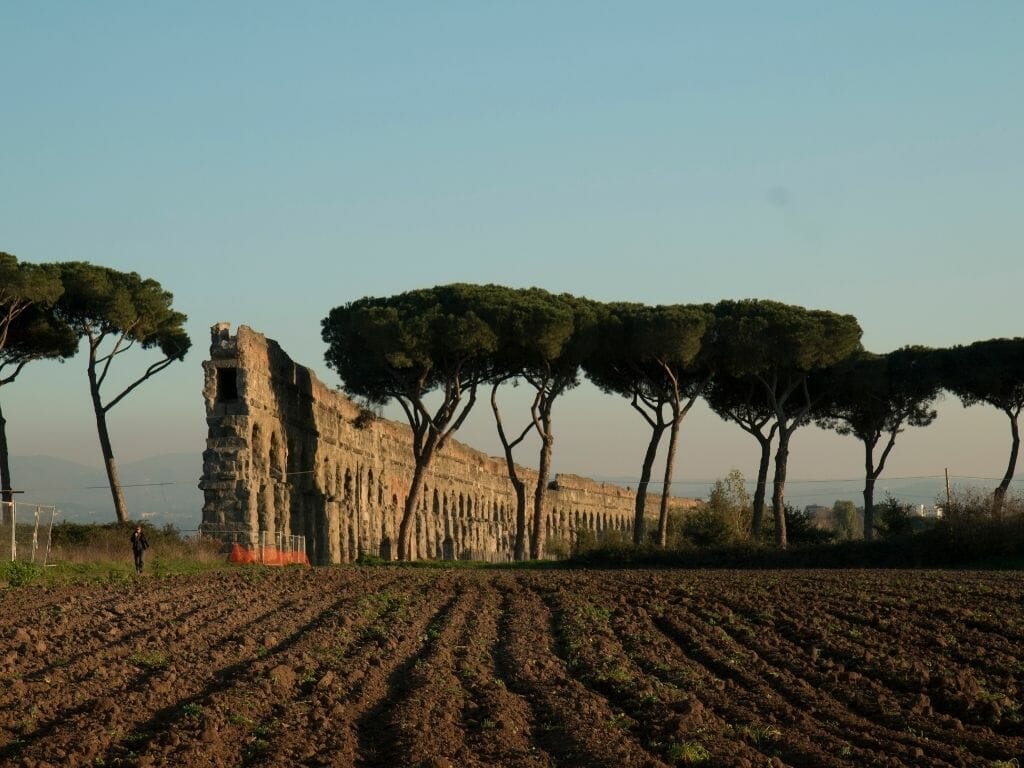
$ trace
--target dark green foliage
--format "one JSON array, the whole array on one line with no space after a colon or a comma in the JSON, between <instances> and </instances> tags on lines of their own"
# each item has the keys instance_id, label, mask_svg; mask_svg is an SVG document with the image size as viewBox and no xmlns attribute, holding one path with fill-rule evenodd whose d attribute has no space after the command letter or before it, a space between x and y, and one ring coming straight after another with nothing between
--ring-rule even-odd
<instances>
[{"instance_id":1,"label":"dark green foliage","mask_svg":"<svg viewBox=\"0 0 1024 768\"><path fill-rule=\"evenodd\" d=\"M63 359L75 353L78 339L73 330L54 316L53 306L64 291L57 268L19 262L13 255L0 251L0 387L12 383L28 363L43 358ZM6 419L0 411L0 488L5 489L1 499L6 503L12 501L12 482L9 463L9 452L6 435Z\"/></svg>"},{"instance_id":2,"label":"dark green foliage","mask_svg":"<svg viewBox=\"0 0 1024 768\"><path fill-rule=\"evenodd\" d=\"M907 426L923 427L931 424L937 415L932 405L940 393L942 385L941 361L935 351L921 347L905 347L885 355L860 352L842 370L828 370L823 374L825 398L819 410L818 422L821 426L875 445L884 434L899 433Z\"/></svg>"},{"instance_id":3,"label":"dark green foliage","mask_svg":"<svg viewBox=\"0 0 1024 768\"><path fill-rule=\"evenodd\" d=\"M57 304L57 315L92 345L98 345L108 338L115 343L109 355L119 354L128 345L136 344L144 349L159 349L166 361L159 364L159 371L172 361L182 360L192 344L183 327L187 316L172 309L173 296L155 280L143 278L136 272L124 272L84 262L67 262L56 265L60 272L64 291Z\"/></svg>"},{"instance_id":4,"label":"dark green foliage","mask_svg":"<svg viewBox=\"0 0 1024 768\"><path fill-rule=\"evenodd\" d=\"M945 350L942 354L944 385L959 397L965 407L984 402L1002 410L1019 410L1024 403L1024 337L991 339Z\"/></svg>"},{"instance_id":5,"label":"dark green foliage","mask_svg":"<svg viewBox=\"0 0 1024 768\"><path fill-rule=\"evenodd\" d=\"M58 274L50 267L21 262L11 254L0 251L0 350L5 346L7 329L13 320L28 307L33 305L50 306L61 296L62 288Z\"/></svg>"},{"instance_id":6,"label":"dark green foliage","mask_svg":"<svg viewBox=\"0 0 1024 768\"><path fill-rule=\"evenodd\" d=\"M903 536L912 532L914 528L909 505L904 504L891 495L887 495L885 499L876 507L876 530L882 537L889 538Z\"/></svg>"},{"instance_id":7,"label":"dark green foliage","mask_svg":"<svg viewBox=\"0 0 1024 768\"><path fill-rule=\"evenodd\" d=\"M32 305L19 315L9 326L5 345L0 351L0 385L11 383L23 367L30 362L41 359L55 359L62 360L72 356L77 352L78 338L74 330L54 316L50 308L39 305Z\"/></svg>"},{"instance_id":8,"label":"dark green foliage","mask_svg":"<svg viewBox=\"0 0 1024 768\"><path fill-rule=\"evenodd\" d=\"M942 381L940 359L934 351L921 347L905 347L883 356L864 352L860 353L841 369L827 369L818 375L818 386L824 393L822 402L816 409L818 426L846 435L853 435L863 443L865 455L864 536L871 540L875 527L874 482L881 475L898 435L908 426L922 427L931 424L938 413L931 407L941 392ZM882 452L876 456L876 449L881 442Z\"/></svg>"},{"instance_id":9,"label":"dark green foliage","mask_svg":"<svg viewBox=\"0 0 1024 768\"><path fill-rule=\"evenodd\" d=\"M810 310L798 306L763 300L720 301L715 307L715 343L714 352L716 369L735 377L753 377L764 380L774 375L781 379L771 387L780 394L809 371L826 367L848 358L860 350L861 328L854 317L821 310Z\"/></svg>"},{"instance_id":10,"label":"dark green foliage","mask_svg":"<svg viewBox=\"0 0 1024 768\"><path fill-rule=\"evenodd\" d=\"M534 500L530 557L539 558L543 553L543 514L553 449L553 405L561 395L578 385L580 365L594 352L598 339L597 317L598 307L592 302L566 294L554 295L538 288L520 289L491 288L476 309L498 336L489 379L492 386L491 402L499 437L503 446L509 473L517 496L515 554L517 561L526 558L525 486L519 478L513 451L532 432L537 433L541 443ZM514 382L525 381L535 393L523 430L508 434L501 416L497 395L498 386L509 380Z\"/></svg>"},{"instance_id":11,"label":"dark green foliage","mask_svg":"<svg viewBox=\"0 0 1024 768\"><path fill-rule=\"evenodd\" d=\"M41 578L44 570L38 565L31 563L19 561L0 562L0 582L12 587L21 587L30 585Z\"/></svg>"},{"instance_id":12,"label":"dark green foliage","mask_svg":"<svg viewBox=\"0 0 1024 768\"><path fill-rule=\"evenodd\" d=\"M784 504L784 492L790 439L794 431L811 418L812 410L822 399L824 391L810 386L808 377L827 368L840 366L861 350L861 328L853 316L760 300L720 301L714 308L714 332L709 359L716 375L724 378L758 383L766 405L774 419L778 443L775 456L775 472L772 504L776 542L781 549L787 545ZM760 533L760 518L755 514L753 525L755 537ZM728 400L735 400L736 391L731 391ZM764 451L764 439L759 437Z\"/></svg>"},{"instance_id":13,"label":"dark green foliage","mask_svg":"<svg viewBox=\"0 0 1024 768\"><path fill-rule=\"evenodd\" d=\"M832 541L835 537L834 532L822 529L816 525L803 510L799 510L790 505L786 505L785 511L788 540L794 544L820 544Z\"/></svg>"},{"instance_id":14,"label":"dark green foliage","mask_svg":"<svg viewBox=\"0 0 1024 768\"><path fill-rule=\"evenodd\" d=\"M372 404L383 404L394 398L402 407L412 430L412 450L416 468L399 527L398 555L401 560L410 557L410 526L422 488L423 479L434 454L461 425L475 401L477 387L492 373L498 340L496 332L479 314L480 308L504 300L509 290L502 287L455 284L417 290L389 297L367 297L333 309L322 322L322 338L328 346L325 356L328 365L341 376L343 390ZM434 392L440 393L440 402L432 411L427 407L426 397Z\"/></svg>"},{"instance_id":15,"label":"dark green foliage","mask_svg":"<svg viewBox=\"0 0 1024 768\"><path fill-rule=\"evenodd\" d=\"M107 424L107 413L144 382L165 369L174 362L183 360L192 343L184 328L186 316L172 308L172 294L164 290L157 281L143 278L135 272L128 273L84 262L65 262L53 266L60 274L63 291L54 308L56 316L86 342L88 353L87 376L101 450L118 522L127 522L128 512L118 475ZM102 389L114 360L134 347L159 350L161 357L144 368L129 384L104 401Z\"/></svg>"},{"instance_id":16,"label":"dark green foliage","mask_svg":"<svg viewBox=\"0 0 1024 768\"><path fill-rule=\"evenodd\" d=\"M383 404L395 397L411 407L430 391L457 387L459 392L478 383L490 369L491 357L497 346L497 335L475 311L477 302L486 303L486 295L501 295L506 290L498 286L478 286L455 284L411 291L391 297L367 297L333 309L322 323L322 336L328 347L325 356L327 364L341 377L345 391L375 404Z\"/></svg>"},{"instance_id":17,"label":"dark green foliage","mask_svg":"<svg viewBox=\"0 0 1024 768\"><path fill-rule=\"evenodd\" d=\"M594 549L577 554L562 564L568 567L660 567L707 568L1024 568L1024 516L1013 515L1002 520L988 519L976 520L971 525L943 520L919 533L899 535L868 541L862 539L831 543L796 544L785 550L750 544L701 549L694 547L670 550L642 547L614 546Z\"/></svg>"},{"instance_id":18,"label":"dark green foliage","mask_svg":"<svg viewBox=\"0 0 1024 768\"><path fill-rule=\"evenodd\" d=\"M28 361L44 357L66 357L74 354L76 340L69 330L53 319L50 309L62 294L63 288L58 270L53 267L20 262L11 254L0 252L0 384L9 383Z\"/></svg>"},{"instance_id":19,"label":"dark green foliage","mask_svg":"<svg viewBox=\"0 0 1024 768\"><path fill-rule=\"evenodd\" d=\"M666 305L651 307L639 304L618 303L606 305L599 321L601 343L583 364L589 379L605 392L626 397L651 428L651 435L641 469L634 520L634 541L639 544L645 538L646 498L654 460L662 437L667 429L670 437L665 465L658 534L660 545L667 543L668 495L671 486L677 435L681 422L696 399L707 386L711 373L704 342L710 337L714 319L710 306L695 305Z\"/></svg>"},{"instance_id":20,"label":"dark green foliage","mask_svg":"<svg viewBox=\"0 0 1024 768\"><path fill-rule=\"evenodd\" d=\"M699 548L719 547L736 541L734 532L726 517L717 510L707 505L703 505L685 516L682 525L682 535L687 542Z\"/></svg>"},{"instance_id":21,"label":"dark green foliage","mask_svg":"<svg viewBox=\"0 0 1024 768\"><path fill-rule=\"evenodd\" d=\"M958 396L965 407L980 403L986 403L1001 410L1010 422L1011 444L1007 468L993 496L993 511L998 514L1014 475L1020 447L1019 417L1024 405L1024 337L992 339L946 350L942 354L944 386Z\"/></svg>"},{"instance_id":22,"label":"dark green foliage","mask_svg":"<svg viewBox=\"0 0 1024 768\"><path fill-rule=\"evenodd\" d=\"M673 377L680 373L688 374L687 379L698 373L696 381L703 381L700 368L704 339L712 326L713 318L709 307L698 305L669 305L653 306L619 303L606 305L600 324L601 345L584 365L588 378L605 392L631 398L635 396L651 401L667 400L671 395Z\"/></svg>"}]
</instances>

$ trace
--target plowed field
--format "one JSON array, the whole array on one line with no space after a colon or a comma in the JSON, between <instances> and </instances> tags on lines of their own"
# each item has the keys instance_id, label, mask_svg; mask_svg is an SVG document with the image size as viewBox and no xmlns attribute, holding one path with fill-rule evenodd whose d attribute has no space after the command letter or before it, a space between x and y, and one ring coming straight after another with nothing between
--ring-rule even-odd
<instances>
[{"instance_id":1,"label":"plowed field","mask_svg":"<svg viewBox=\"0 0 1024 768\"><path fill-rule=\"evenodd\" d=\"M804 571L775 572L691 571L483 571L346 568L266 572L243 568L211 576L142 579L129 585L9 589L0 598L0 764L16 766L723 766L1010 766L1024 757L1024 573Z\"/></svg>"}]
</instances>

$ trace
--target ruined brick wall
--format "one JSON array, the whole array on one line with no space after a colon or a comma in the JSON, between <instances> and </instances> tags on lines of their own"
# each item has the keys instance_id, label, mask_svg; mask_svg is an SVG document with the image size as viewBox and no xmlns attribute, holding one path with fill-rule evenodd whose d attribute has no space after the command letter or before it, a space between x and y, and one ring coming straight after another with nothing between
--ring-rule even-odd
<instances>
[{"instance_id":1,"label":"ruined brick wall","mask_svg":"<svg viewBox=\"0 0 1024 768\"><path fill-rule=\"evenodd\" d=\"M204 363L208 436L201 487L204 492L203 529L209 531L237 531L254 539L258 531L306 536L310 561L320 564L350 562L363 553L390 557L394 551L400 517L413 472L409 427L368 415L346 397L321 383L310 370L293 362L277 343L242 325L233 336L227 323L213 326L210 359ZM515 500L504 459L494 459L453 440L434 460L416 517L412 544L414 558L464 558L503 561L513 557ZM557 490L549 491L546 535L570 543L586 531L631 531L635 495L629 489L569 475L556 476ZM520 468L520 475L529 486L535 483L536 472Z\"/></svg>"}]
</instances>

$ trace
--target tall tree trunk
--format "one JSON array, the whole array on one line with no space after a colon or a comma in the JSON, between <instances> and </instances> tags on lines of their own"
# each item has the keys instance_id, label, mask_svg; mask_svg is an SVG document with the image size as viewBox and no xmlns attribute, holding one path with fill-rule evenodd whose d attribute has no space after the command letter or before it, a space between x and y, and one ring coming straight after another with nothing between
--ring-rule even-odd
<instances>
[{"instance_id":1,"label":"tall tree trunk","mask_svg":"<svg viewBox=\"0 0 1024 768\"><path fill-rule=\"evenodd\" d=\"M648 488L654 462L659 444L667 424L658 423L652 426L652 434L646 451L636 495L633 531L633 540L635 545L641 545L644 541L646 532L645 527L645 508Z\"/></svg>"},{"instance_id":2,"label":"tall tree trunk","mask_svg":"<svg viewBox=\"0 0 1024 768\"><path fill-rule=\"evenodd\" d=\"M407 561L412 559L410 540L412 525L418 505L427 471L432 452L423 452L416 462L414 473L406 500L399 528L398 545L398 560Z\"/></svg>"},{"instance_id":3,"label":"tall tree trunk","mask_svg":"<svg viewBox=\"0 0 1024 768\"><path fill-rule=\"evenodd\" d=\"M888 441L880 456L876 466L874 458L874 451L881 433L861 437L865 450L864 529L864 539L870 541L875 538L874 489L877 480L883 471L888 458L894 446L896 437L900 430L896 427L890 431Z\"/></svg>"},{"instance_id":4,"label":"tall tree trunk","mask_svg":"<svg viewBox=\"0 0 1024 768\"><path fill-rule=\"evenodd\" d=\"M866 474L865 485L863 492L864 506L864 539L871 542L874 538L874 490L876 479L870 471Z\"/></svg>"},{"instance_id":5,"label":"tall tree trunk","mask_svg":"<svg viewBox=\"0 0 1024 768\"><path fill-rule=\"evenodd\" d=\"M525 483L517 477L511 478L516 498L516 527L514 547L514 560L521 562L527 560L527 551L526 536L527 524Z\"/></svg>"},{"instance_id":6,"label":"tall tree trunk","mask_svg":"<svg viewBox=\"0 0 1024 768\"><path fill-rule=\"evenodd\" d=\"M9 460L8 444L6 434L6 420L0 408L0 489L2 489L2 518L5 525L11 524L13 517L13 498Z\"/></svg>"},{"instance_id":7,"label":"tall tree trunk","mask_svg":"<svg viewBox=\"0 0 1024 768\"><path fill-rule=\"evenodd\" d=\"M554 439L551 429L551 421L550 406L541 408L541 445L538 468L538 477L534 497L532 536L530 547L531 558L537 560L543 557L545 544L544 529L545 500L548 486L548 480L550 473Z\"/></svg>"},{"instance_id":8,"label":"tall tree trunk","mask_svg":"<svg viewBox=\"0 0 1024 768\"><path fill-rule=\"evenodd\" d=\"M1001 482L994 492L992 513L994 518L1001 517L1003 505L1007 491L1014 475L1019 452L1020 440L1018 420L1019 411L1015 413L1007 408L1006 412L1010 420L1011 432L1011 450L1007 469Z\"/></svg>"},{"instance_id":9,"label":"tall tree trunk","mask_svg":"<svg viewBox=\"0 0 1024 768\"><path fill-rule=\"evenodd\" d=\"M116 461L113 455L106 420L106 413L101 409L96 412L97 427L105 469L112 495L117 520L120 524L128 522L128 513L125 499L119 477Z\"/></svg>"},{"instance_id":10,"label":"tall tree trunk","mask_svg":"<svg viewBox=\"0 0 1024 768\"><path fill-rule=\"evenodd\" d=\"M128 513L122 487L120 483L116 462L113 453L106 418L106 411L102 404L94 363L91 361L87 370L102 455L115 510L116 518L119 523L128 523Z\"/></svg>"},{"instance_id":11,"label":"tall tree trunk","mask_svg":"<svg viewBox=\"0 0 1024 768\"><path fill-rule=\"evenodd\" d=\"M675 413L670 429L670 434L667 452L661 498L659 513L658 536L658 546L664 550L667 545L668 504L673 476L675 459L681 420L679 415Z\"/></svg>"},{"instance_id":12,"label":"tall tree trunk","mask_svg":"<svg viewBox=\"0 0 1024 768\"><path fill-rule=\"evenodd\" d=\"M520 443L525 435L526 431L513 441L509 441L505 433L500 412L497 401L497 392L500 382L493 385L491 395L491 403L496 423L497 431L502 445L506 460L507 471L516 496L514 559L521 562L526 560L527 556L526 534L527 528L526 501L525 484L519 476L513 454L514 447Z\"/></svg>"},{"instance_id":13,"label":"tall tree trunk","mask_svg":"<svg viewBox=\"0 0 1024 768\"><path fill-rule=\"evenodd\" d=\"M788 544L785 517L784 491L788 458L788 445L791 432L781 427L779 431L779 443L775 457L775 473L773 483L773 513L775 528L775 538L776 546L780 549L786 549Z\"/></svg>"},{"instance_id":14,"label":"tall tree trunk","mask_svg":"<svg viewBox=\"0 0 1024 768\"><path fill-rule=\"evenodd\" d=\"M752 523L751 536L754 542L759 541L763 524L767 479L771 458L771 437L766 438L758 433L754 433L760 445L761 452L755 490L752 502Z\"/></svg>"}]
</instances>

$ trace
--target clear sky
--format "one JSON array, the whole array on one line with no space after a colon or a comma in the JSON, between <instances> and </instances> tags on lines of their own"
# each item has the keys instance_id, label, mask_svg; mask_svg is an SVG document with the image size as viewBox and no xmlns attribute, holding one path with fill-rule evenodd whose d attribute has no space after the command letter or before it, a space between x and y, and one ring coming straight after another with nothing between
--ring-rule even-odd
<instances>
[{"instance_id":1,"label":"clear sky","mask_svg":"<svg viewBox=\"0 0 1024 768\"><path fill-rule=\"evenodd\" d=\"M1016 0L863 2L323 2L39 2L0 3L0 248L28 261L85 260L155 277L188 315L194 351L111 412L115 453L123 460L204 448L201 367L213 322L244 323L270 336L329 383L318 325L332 307L360 297L455 281L541 287L600 299L668 303L756 297L855 314L868 348L880 353L909 343L939 346L1024 333L1021 299L1024 273L1024 5ZM1 394L14 455L47 454L100 463L81 356L64 364L35 364ZM1005 416L947 398L934 427L908 432L897 446L887 475L1001 475L1010 439ZM636 476L642 458L643 424L627 404L584 386L557 406L556 470L592 475ZM720 478L734 466L753 474L757 443L699 406L684 427L678 478ZM856 441L808 428L794 436L791 478L857 477L863 465ZM496 453L488 411L481 409L462 439ZM150 359L128 355L119 364L139 371Z\"/></svg>"}]
</instances>

